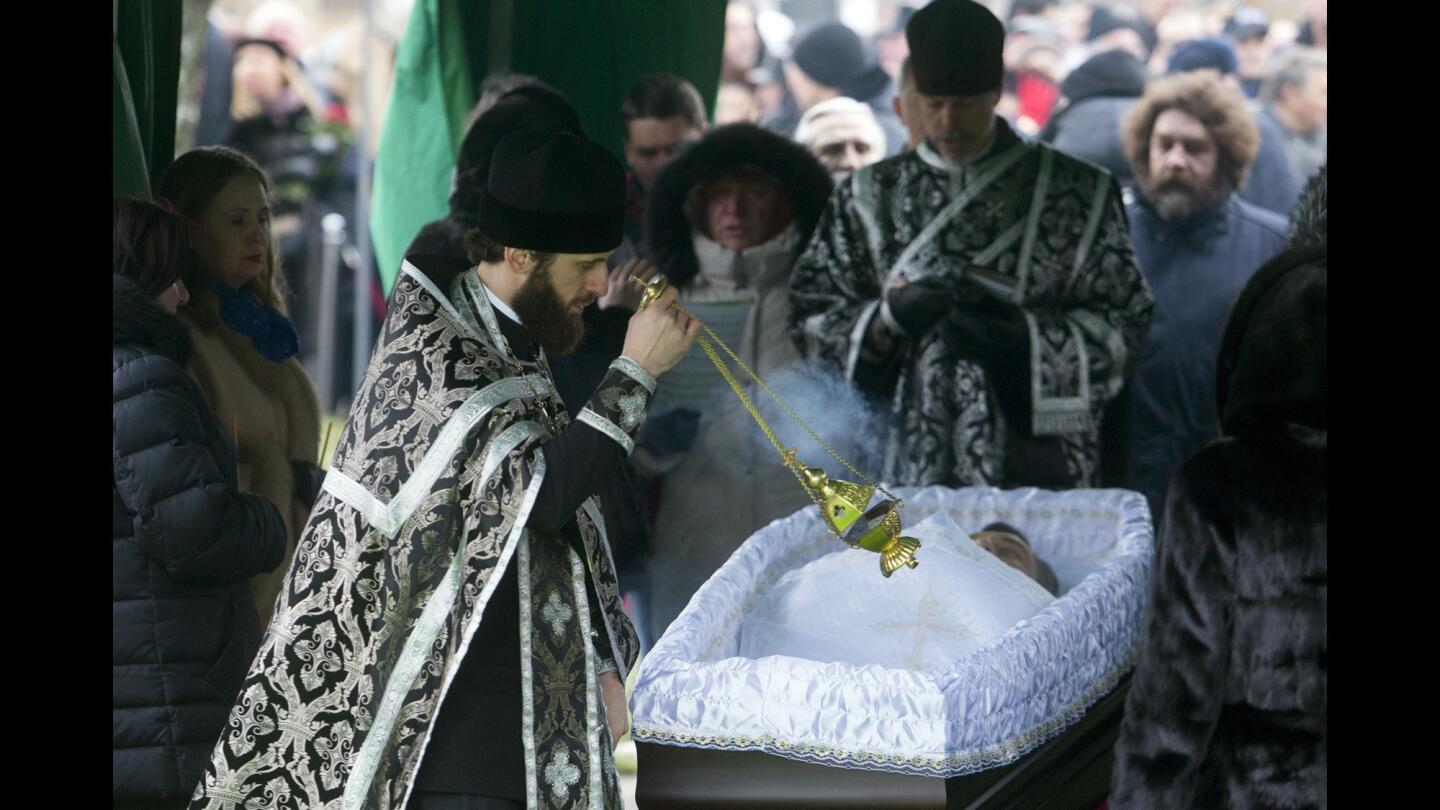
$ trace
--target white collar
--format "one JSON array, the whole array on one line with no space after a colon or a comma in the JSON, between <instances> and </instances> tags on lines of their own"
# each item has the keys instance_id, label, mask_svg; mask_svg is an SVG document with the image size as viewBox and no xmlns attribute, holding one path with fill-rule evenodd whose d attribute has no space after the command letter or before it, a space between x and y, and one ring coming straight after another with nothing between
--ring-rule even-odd
<instances>
[{"instance_id":1,"label":"white collar","mask_svg":"<svg viewBox=\"0 0 1440 810\"><path fill-rule=\"evenodd\" d=\"M523 325L523 322L517 313L497 296L484 282L482 277L480 283L492 305L502 313L515 322ZM476 272L478 277L478 273L474 267L470 272Z\"/></svg>"}]
</instances>

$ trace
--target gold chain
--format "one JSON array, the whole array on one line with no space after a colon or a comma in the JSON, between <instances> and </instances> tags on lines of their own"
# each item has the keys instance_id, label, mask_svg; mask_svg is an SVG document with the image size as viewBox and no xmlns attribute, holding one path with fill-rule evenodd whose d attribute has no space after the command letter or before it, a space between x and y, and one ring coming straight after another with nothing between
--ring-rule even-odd
<instances>
[{"instance_id":1,"label":"gold chain","mask_svg":"<svg viewBox=\"0 0 1440 810\"><path fill-rule=\"evenodd\" d=\"M686 314L700 323L704 334L696 338L712 363L783 458L788 456L788 452L760 413L757 407L734 376L727 364L720 357L711 342L718 344L725 354L751 378L773 400L778 404L789 418L797 424L823 449L833 458L870 487L881 492L896 502L897 509L904 503L888 490L874 482L831 447L754 371L704 322L678 303L672 303L671 307ZM797 465L786 464L816 504L820 505L819 497L806 486Z\"/></svg>"},{"instance_id":2,"label":"gold chain","mask_svg":"<svg viewBox=\"0 0 1440 810\"><path fill-rule=\"evenodd\" d=\"M697 336L697 340L708 357L770 441L783 458L788 453L772 429L759 413L758 409L717 353L705 335ZM822 506L818 497L806 484L798 468L794 465L786 464L801 486L818 506ZM701 321L702 328L724 347L725 344Z\"/></svg>"}]
</instances>

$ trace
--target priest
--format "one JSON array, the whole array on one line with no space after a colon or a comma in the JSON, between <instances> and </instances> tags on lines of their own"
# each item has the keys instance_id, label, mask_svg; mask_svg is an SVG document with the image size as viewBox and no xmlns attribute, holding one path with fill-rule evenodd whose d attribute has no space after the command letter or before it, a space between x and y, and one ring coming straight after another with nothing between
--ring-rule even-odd
<instances>
[{"instance_id":1,"label":"priest","mask_svg":"<svg viewBox=\"0 0 1440 810\"><path fill-rule=\"evenodd\" d=\"M581 309L607 290L606 257L621 243L625 204L624 170L606 150L575 135L530 130L510 134L498 145L479 204L478 266L442 257L410 257L392 293L386 322L261 646L192 807L342 808L609 807L621 805L611 750L626 717L622 681L637 655L636 634L621 606L594 486L630 452L657 379L690 348L700 324L669 308L671 291L631 318L622 352L576 419L570 421L555 392L546 358L572 350L582 337Z\"/></svg>"},{"instance_id":2,"label":"priest","mask_svg":"<svg viewBox=\"0 0 1440 810\"><path fill-rule=\"evenodd\" d=\"M806 355L828 360L892 413L881 476L904 485L1031 485L1059 489L1094 485L1098 476L1100 428L1106 405L1117 393L1148 329L1153 304L1133 256L1118 187L1107 172L1036 143L1024 142L994 110L1002 92L1004 27L985 7L968 0L936 0L911 16L906 28L925 139L915 150L858 170L838 187L791 279L791 334Z\"/></svg>"}]
</instances>

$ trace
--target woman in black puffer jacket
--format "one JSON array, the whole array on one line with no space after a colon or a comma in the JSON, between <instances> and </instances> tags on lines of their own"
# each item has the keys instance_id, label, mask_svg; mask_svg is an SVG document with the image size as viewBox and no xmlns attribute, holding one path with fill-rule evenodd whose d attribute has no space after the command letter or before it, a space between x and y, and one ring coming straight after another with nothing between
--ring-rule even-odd
<instances>
[{"instance_id":1,"label":"woman in black puffer jacket","mask_svg":"<svg viewBox=\"0 0 1440 810\"><path fill-rule=\"evenodd\" d=\"M183 367L189 350L188 332L173 314L187 297L177 271L194 257L184 218L146 201L119 199L113 201L113 327L112 758L112 807L183 808L198 782L261 638L257 614L249 592L248 578L277 567L285 547L285 529L277 509L262 497L237 493L234 446Z\"/></svg>"}]
</instances>

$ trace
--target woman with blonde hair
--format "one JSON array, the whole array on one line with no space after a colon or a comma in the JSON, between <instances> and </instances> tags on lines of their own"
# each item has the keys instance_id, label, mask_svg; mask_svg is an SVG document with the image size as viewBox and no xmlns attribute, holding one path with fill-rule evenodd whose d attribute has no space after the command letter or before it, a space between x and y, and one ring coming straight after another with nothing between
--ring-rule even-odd
<instances>
[{"instance_id":1,"label":"woman with blonde hair","mask_svg":"<svg viewBox=\"0 0 1440 810\"><path fill-rule=\"evenodd\" d=\"M181 155L165 172L158 191L195 224L197 261L184 277L192 300L181 316L190 329L194 348L188 368L223 424L232 430L238 451L238 474L241 490L264 496L279 508L286 525L288 539L284 565L250 583L263 625L268 622L277 593L324 475L315 463L319 444L319 408L315 388L296 358L299 348L296 330L285 314L284 281L270 227L269 181L261 169L243 153L224 147L203 147Z\"/></svg>"}]
</instances>

